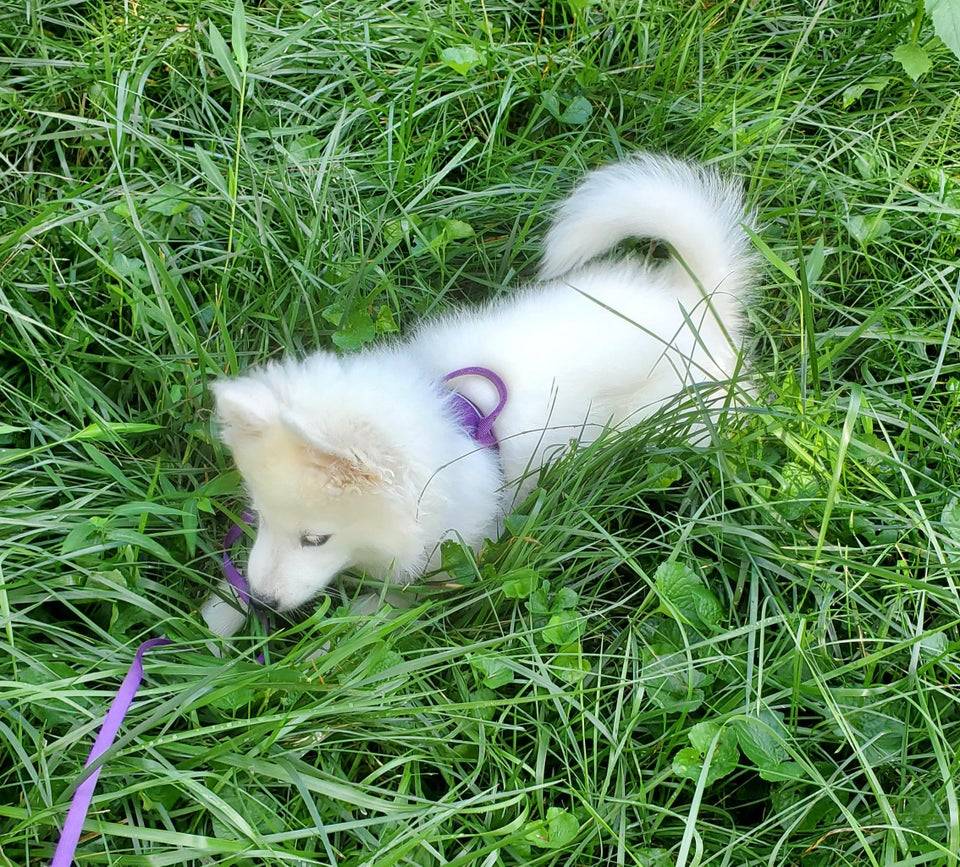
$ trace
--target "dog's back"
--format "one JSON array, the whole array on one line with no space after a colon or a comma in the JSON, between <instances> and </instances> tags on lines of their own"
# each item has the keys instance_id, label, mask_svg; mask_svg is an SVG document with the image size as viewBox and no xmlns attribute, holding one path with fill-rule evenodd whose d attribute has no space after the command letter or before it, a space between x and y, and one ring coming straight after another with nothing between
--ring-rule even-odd
<instances>
[{"instance_id":1,"label":"dog's back","mask_svg":"<svg viewBox=\"0 0 960 867\"><path fill-rule=\"evenodd\" d=\"M508 383L512 396L498 423L507 477L524 472L533 451L533 467L550 448L565 447L572 437L590 441L608 424L633 423L664 404L689 384L723 382L735 373L741 336L741 312L755 269L740 188L710 170L668 157L644 154L590 173L561 205L547 235L540 282L487 307L426 323L413 338L411 349L436 373L470 364L494 368ZM666 241L677 260L659 266L632 259L597 259L630 236ZM484 382L463 383L468 396L485 404L491 397Z\"/></svg>"}]
</instances>

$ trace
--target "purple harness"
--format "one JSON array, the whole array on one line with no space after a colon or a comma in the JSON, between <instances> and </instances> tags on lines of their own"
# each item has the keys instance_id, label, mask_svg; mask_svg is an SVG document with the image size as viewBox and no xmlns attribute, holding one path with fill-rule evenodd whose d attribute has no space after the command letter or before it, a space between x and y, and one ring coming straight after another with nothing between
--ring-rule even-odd
<instances>
[{"instance_id":1,"label":"purple harness","mask_svg":"<svg viewBox=\"0 0 960 867\"><path fill-rule=\"evenodd\" d=\"M443 383L453 379L466 376L479 376L485 378L494 385L498 393L499 401L493 410L485 417L472 401L456 391L451 394L451 404L461 425L480 446L499 449L499 443L493 431L493 425L505 406L508 395L506 386L502 378L491 370L483 367L465 367L452 372L443 377Z\"/></svg>"},{"instance_id":2,"label":"purple harness","mask_svg":"<svg viewBox=\"0 0 960 867\"><path fill-rule=\"evenodd\" d=\"M499 445L492 427L506 404L508 393L503 378L485 367L467 367L448 373L442 382L465 376L480 376L491 382L497 389L499 402L489 414L485 415L466 397L456 392L451 393L450 404L460 424L481 447L498 449ZM144 675L143 656L153 648L170 644L171 640L163 636L144 641L139 645L131 665L109 708L84 766L90 767L112 746L123 720L138 690ZM86 777L74 792L52 862L50 867L70 867L83 828L102 765ZM225 535L223 542L222 567L224 576L245 608L250 604L249 587L245 577L233 563L228 550L243 536L243 528L235 523ZM250 512L244 512L241 519L247 524L253 523L254 517ZM261 654L256 661L263 663Z\"/></svg>"}]
</instances>

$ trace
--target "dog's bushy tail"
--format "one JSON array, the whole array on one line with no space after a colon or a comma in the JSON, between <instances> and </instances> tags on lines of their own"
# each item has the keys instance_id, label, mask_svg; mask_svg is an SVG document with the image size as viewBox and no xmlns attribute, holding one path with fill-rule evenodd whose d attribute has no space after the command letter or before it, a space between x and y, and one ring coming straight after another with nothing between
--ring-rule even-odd
<instances>
[{"instance_id":1,"label":"dog's bushy tail","mask_svg":"<svg viewBox=\"0 0 960 867\"><path fill-rule=\"evenodd\" d=\"M745 211L740 183L722 179L714 170L662 155L640 153L627 160L598 169L588 174L561 206L548 233L540 275L542 279L554 279L608 251L626 238L647 238L666 241L704 290L740 299L750 284L756 259L743 224L750 225L753 216Z\"/></svg>"}]
</instances>

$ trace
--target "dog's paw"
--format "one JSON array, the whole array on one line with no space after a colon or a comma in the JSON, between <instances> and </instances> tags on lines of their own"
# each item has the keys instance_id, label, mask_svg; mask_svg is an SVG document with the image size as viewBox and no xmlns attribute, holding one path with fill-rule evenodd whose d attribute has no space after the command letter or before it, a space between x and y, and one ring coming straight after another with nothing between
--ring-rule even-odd
<instances>
[{"instance_id":1,"label":"dog's paw","mask_svg":"<svg viewBox=\"0 0 960 867\"><path fill-rule=\"evenodd\" d=\"M231 637L239 631L246 621L246 612L241 609L238 604L229 602L216 593L211 593L201 608L201 614L211 632L223 638ZM226 591L232 595L232 590Z\"/></svg>"}]
</instances>

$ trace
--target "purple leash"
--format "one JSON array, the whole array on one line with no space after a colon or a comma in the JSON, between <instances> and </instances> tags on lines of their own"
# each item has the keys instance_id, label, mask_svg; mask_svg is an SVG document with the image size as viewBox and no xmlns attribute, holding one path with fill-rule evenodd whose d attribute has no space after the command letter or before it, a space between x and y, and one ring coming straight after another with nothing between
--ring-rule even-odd
<instances>
[{"instance_id":1,"label":"purple leash","mask_svg":"<svg viewBox=\"0 0 960 867\"><path fill-rule=\"evenodd\" d=\"M473 402L458 392L452 392L451 402L460 423L476 442L483 447L500 448L492 427L505 406L508 395L506 384L498 374L485 367L474 366L462 368L449 373L442 379L445 383L452 379L467 376L478 376L486 379L494 385L498 393L499 401L493 410L485 416L480 411Z\"/></svg>"},{"instance_id":2,"label":"purple leash","mask_svg":"<svg viewBox=\"0 0 960 867\"><path fill-rule=\"evenodd\" d=\"M245 606L249 606L250 602L249 588L245 577L234 564L229 554L229 550L243 536L243 529L241 525L235 523L227 532L223 541L222 570L227 581L234 589L241 603ZM241 519L246 525L254 524L255 518L252 512L246 511L241 514Z\"/></svg>"},{"instance_id":3,"label":"purple leash","mask_svg":"<svg viewBox=\"0 0 960 867\"><path fill-rule=\"evenodd\" d=\"M225 535L223 543L222 570L227 581L234 590L242 606L249 607L251 603L248 584L245 577L234 564L228 550L243 536L243 528L234 523ZM249 511L244 511L240 516L245 525L252 525L255 521L255 515ZM258 610L257 615L262 627L266 630L268 626L267 617L263 612ZM256 658L257 664L263 664L265 660L265 654L261 653Z\"/></svg>"},{"instance_id":4,"label":"purple leash","mask_svg":"<svg viewBox=\"0 0 960 867\"><path fill-rule=\"evenodd\" d=\"M98 760L113 744L122 722L141 684L144 675L143 656L153 648L173 643L167 637L156 637L141 643L116 695L110 706L84 766L88 767ZM52 862L50 867L69 867L73 862L74 856L102 766L97 768L78 786L73 795ZM239 540L243 533L242 527L234 524L224 537L223 570L227 581L235 590L242 603L247 606L250 600L247 581L233 563L227 550ZM252 523L253 515L245 512L241 518L247 523ZM262 654L257 661L263 662Z\"/></svg>"},{"instance_id":5,"label":"purple leash","mask_svg":"<svg viewBox=\"0 0 960 867\"><path fill-rule=\"evenodd\" d=\"M460 424L481 447L499 449L499 443L493 431L493 425L506 404L508 393L504 380L491 370L483 367L465 367L452 372L443 377L443 382L466 376L479 376L494 384L500 400L490 414L484 415L472 401L457 392L451 393L451 404ZM143 660L145 654L154 648L172 643L167 637L157 637L141 643L116 695L111 703L84 767L92 765L112 746L124 718L140 686L144 675ZM71 866L102 766L95 769L75 790L50 867L69 867ZM242 526L233 524L223 539L222 570L227 581L235 591L241 603L246 607L251 603L247 580L233 562L228 550L243 536ZM246 525L253 522L255 516L245 511L241 516ZM256 660L261 663L265 660L262 654Z\"/></svg>"},{"instance_id":6,"label":"purple leash","mask_svg":"<svg viewBox=\"0 0 960 867\"><path fill-rule=\"evenodd\" d=\"M143 657L150 649L172 643L166 637L160 637L146 640L138 647L133 661L107 713L84 767L89 767L111 747L123 720L137 692L143 677ZM59 841L50 867L70 867L102 766L97 768L79 785L74 793Z\"/></svg>"}]
</instances>

